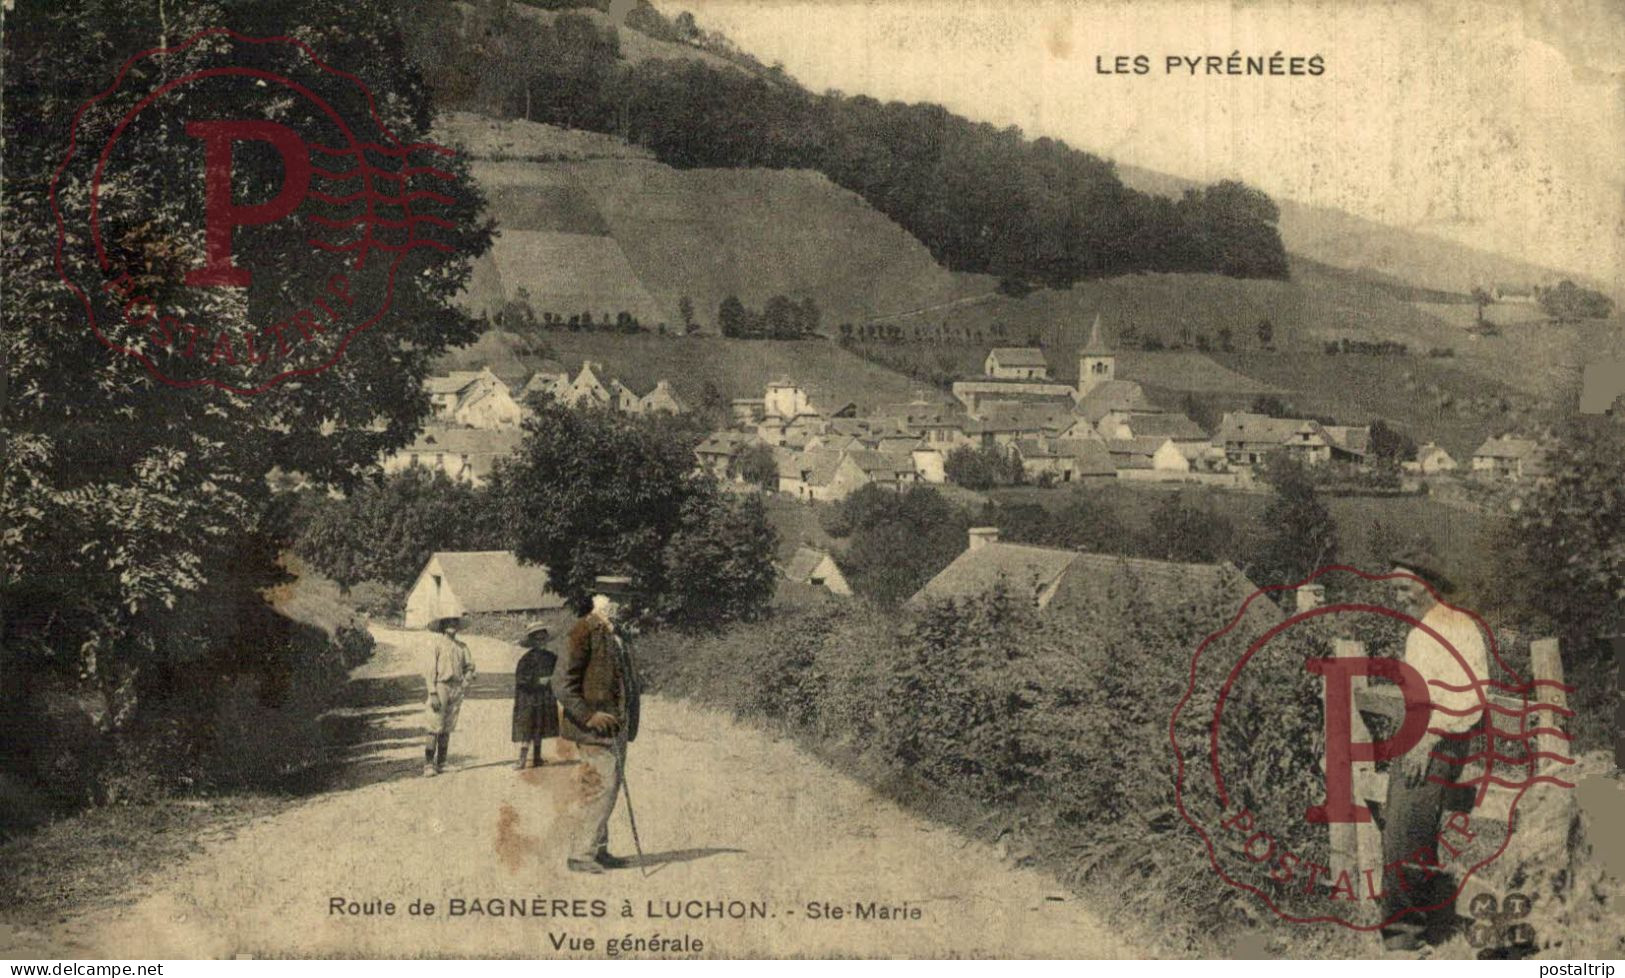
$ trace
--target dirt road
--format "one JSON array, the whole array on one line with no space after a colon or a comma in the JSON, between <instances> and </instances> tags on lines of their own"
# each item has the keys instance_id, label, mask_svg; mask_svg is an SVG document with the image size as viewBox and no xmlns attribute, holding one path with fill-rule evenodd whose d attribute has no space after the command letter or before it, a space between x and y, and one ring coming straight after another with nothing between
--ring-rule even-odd
<instances>
[{"instance_id":1,"label":"dirt road","mask_svg":"<svg viewBox=\"0 0 1625 978\"><path fill-rule=\"evenodd\" d=\"M786 743L711 711L656 697L646 702L642 734L631 749L628 772L645 855L644 866L591 877L565 871L563 835L573 819L573 762L517 773L509 738L511 674L518 649L493 639L468 637L482 674L463 710L447 774L421 777L420 686L413 667L422 634L376 629L380 653L356 675L357 706L332 719L350 745L338 749L332 786L283 812L206 842L203 854L174 868L121 908L0 934L1 942L23 957L605 956L611 939L658 937L683 941L660 956L1116 956L1148 953L1104 925L1049 877L1004 863L992 849L913 816ZM630 855L633 848L623 807L612 822L611 850ZM433 917L410 913L414 900L436 905ZM878 920L881 908L902 908Z\"/></svg>"}]
</instances>

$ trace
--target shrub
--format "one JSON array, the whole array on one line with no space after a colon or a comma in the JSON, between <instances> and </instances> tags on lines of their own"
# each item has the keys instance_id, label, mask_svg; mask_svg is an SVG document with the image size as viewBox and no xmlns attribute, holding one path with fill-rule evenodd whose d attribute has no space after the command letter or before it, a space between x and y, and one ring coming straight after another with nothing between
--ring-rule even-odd
<instances>
[{"instance_id":1,"label":"shrub","mask_svg":"<svg viewBox=\"0 0 1625 978\"><path fill-rule=\"evenodd\" d=\"M724 705L740 715L783 724L826 757L848 765L900 800L987 838L1009 833L1012 850L1032 855L1072 885L1133 883L1124 894L1129 912L1155 914L1191 935L1233 924L1239 895L1213 878L1202 843L1174 810L1168 721L1185 690L1192 651L1202 636L1235 613L1233 594L1193 594L1154 604L1132 571L1110 582L1102 599L1061 618L1041 615L1002 587L975 599L938 603L901 616L851 604L791 610L713 637L653 635L641 653L650 688ZM1228 740L1274 762L1236 786L1254 810L1285 825L1300 823L1304 784L1316 784L1317 742L1303 731L1318 722L1317 691L1298 660L1314 646L1282 640L1268 647L1274 666L1246 671L1234 694L1237 723ZM1185 717L1204 746L1212 693ZM1308 829L1292 841L1305 853L1323 855L1324 841Z\"/></svg>"}]
</instances>

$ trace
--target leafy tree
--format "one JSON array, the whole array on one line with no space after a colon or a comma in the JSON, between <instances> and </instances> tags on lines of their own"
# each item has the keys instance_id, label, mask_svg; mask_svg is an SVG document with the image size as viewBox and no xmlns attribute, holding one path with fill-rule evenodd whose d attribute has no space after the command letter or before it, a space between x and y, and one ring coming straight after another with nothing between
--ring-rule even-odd
<instances>
[{"instance_id":1,"label":"leafy tree","mask_svg":"<svg viewBox=\"0 0 1625 978\"><path fill-rule=\"evenodd\" d=\"M1616 416L1579 416L1568 422L1550 444L1546 460L1548 474L1522 501L1512 516L1506 551L1511 559L1497 564L1501 571L1496 593L1515 595L1520 606L1532 613L1541 627L1566 638L1593 656L1601 652L1597 637L1625 632L1625 427Z\"/></svg>"},{"instance_id":2,"label":"leafy tree","mask_svg":"<svg viewBox=\"0 0 1625 978\"><path fill-rule=\"evenodd\" d=\"M110 352L93 337L82 307L55 274L55 222L45 190L62 159L71 120L80 103L109 84L129 55L225 22L249 35L296 35L388 97L376 105L386 124L404 143L427 139L431 116L427 89L405 55L392 3L316 0L293 7L236 2L158 5L134 0L21 0L8 10L4 44L7 107L0 184L6 216L3 350L9 373L3 432L8 462L1 497L6 658L82 682L102 699L99 722L110 737L140 717L145 694L180 662L224 664L241 652L223 615L262 601L259 589L282 578L269 477L275 469L319 486L354 487L380 455L406 444L429 408L421 386L434 356L475 338L481 326L451 303L491 236L478 216L485 206L460 159L436 161L460 177L436 186L453 200L438 211L454 225L435 234L450 250L417 249L401 255L390 311L323 373L246 398L206 387L182 390L156 383L137 360ZM197 174L196 143L179 130L185 119L264 116L265 104L237 104L221 90L186 85L174 90L152 124L175 126L176 139L149 142L152 151L120 162L122 195L103 195L103 226L128 231L117 243L118 259L136 271L159 308L179 308L174 246L204 239L202 188L183 174ZM277 271L197 312L236 336L250 334L289 295L318 295L331 265L280 253L275 236L244 233L233 244L240 266ZM248 200L264 200L283 178L275 154L244 153L234 169ZM64 255L65 271L78 282L97 281L102 271L74 253ZM356 308L381 308L384 288L355 279ZM272 47L238 46L236 58L278 68ZM197 47L163 62L177 76L209 53ZM64 206L82 205L87 188L70 179L59 188ZM304 111L290 102L275 112Z\"/></svg>"},{"instance_id":3,"label":"leafy tree","mask_svg":"<svg viewBox=\"0 0 1625 978\"><path fill-rule=\"evenodd\" d=\"M968 522L932 487L914 487L900 493L869 485L854 493L836 507L839 515L831 518L825 527L836 537L851 537L845 552L838 559L844 575L856 591L884 605L896 605L907 599L964 549Z\"/></svg>"},{"instance_id":4,"label":"leafy tree","mask_svg":"<svg viewBox=\"0 0 1625 978\"><path fill-rule=\"evenodd\" d=\"M719 306L717 316L718 327L724 337L744 337L748 326L748 314L742 302L735 295L729 295L723 299Z\"/></svg>"},{"instance_id":5,"label":"leafy tree","mask_svg":"<svg viewBox=\"0 0 1625 978\"><path fill-rule=\"evenodd\" d=\"M1188 562L1213 562L1234 558L1235 528L1231 521L1208 506L1198 505L1187 500L1183 493L1175 492L1164 497L1152 511L1141 534L1138 549L1141 555L1161 560Z\"/></svg>"},{"instance_id":6,"label":"leafy tree","mask_svg":"<svg viewBox=\"0 0 1625 978\"><path fill-rule=\"evenodd\" d=\"M1272 347L1274 336L1274 326L1270 319L1264 317L1256 324L1255 331L1261 347L1268 349Z\"/></svg>"},{"instance_id":7,"label":"leafy tree","mask_svg":"<svg viewBox=\"0 0 1625 978\"><path fill-rule=\"evenodd\" d=\"M1494 302L1493 298L1487 290L1480 286L1476 286L1471 289L1471 297L1475 306L1475 321L1479 324L1484 324L1484 310L1486 306Z\"/></svg>"},{"instance_id":8,"label":"leafy tree","mask_svg":"<svg viewBox=\"0 0 1625 978\"><path fill-rule=\"evenodd\" d=\"M1564 279L1555 287L1539 290L1537 300L1543 311L1559 322L1591 318L1606 318L1612 313L1613 301L1603 293L1578 286L1571 281Z\"/></svg>"},{"instance_id":9,"label":"leafy tree","mask_svg":"<svg viewBox=\"0 0 1625 978\"><path fill-rule=\"evenodd\" d=\"M753 619L768 605L776 587L777 573L772 560L778 541L761 497L708 492L694 495L683 503L677 526L665 548L665 578L668 584L660 610L664 618L691 625L716 626L732 621Z\"/></svg>"},{"instance_id":10,"label":"leafy tree","mask_svg":"<svg viewBox=\"0 0 1625 978\"><path fill-rule=\"evenodd\" d=\"M699 327L694 317L694 305L692 300L689 296L685 295L679 299L679 313L685 334L697 332Z\"/></svg>"},{"instance_id":11,"label":"leafy tree","mask_svg":"<svg viewBox=\"0 0 1625 978\"><path fill-rule=\"evenodd\" d=\"M1391 427L1380 418L1370 423L1368 450L1373 457L1380 462L1393 464L1414 459L1417 451L1417 446L1414 440L1402 432Z\"/></svg>"},{"instance_id":12,"label":"leafy tree","mask_svg":"<svg viewBox=\"0 0 1625 978\"><path fill-rule=\"evenodd\" d=\"M546 564L558 591L573 599L589 592L598 574L629 574L648 610L669 612L678 621L692 621L700 611L691 596L721 585L707 580L677 581L670 575L703 573L675 563L669 547L675 535L684 532L684 553L692 557L696 547L713 546L727 550L704 565L712 570L748 567L760 556L731 549L760 542L756 533L728 534L717 527L714 536L703 521L741 515L711 499L720 491L711 479L695 473L693 450L706 433L704 427L687 416L634 416L603 409L575 409L544 401L525 425L525 438L513 463L498 470L491 489L499 495L521 560Z\"/></svg>"},{"instance_id":13,"label":"leafy tree","mask_svg":"<svg viewBox=\"0 0 1625 978\"><path fill-rule=\"evenodd\" d=\"M1306 467L1281 453L1271 453L1265 464L1263 479L1273 490L1273 495L1260 516L1257 529L1260 542L1248 568L1251 578L1264 586L1295 583L1319 568L1336 562L1339 547L1337 527L1329 511L1319 499L1312 476Z\"/></svg>"},{"instance_id":14,"label":"leafy tree","mask_svg":"<svg viewBox=\"0 0 1625 978\"><path fill-rule=\"evenodd\" d=\"M306 507L293 550L318 570L346 589L368 580L399 586L410 585L434 551L509 549L506 530L488 491L450 480L442 471L413 467L366 484L342 500L318 496Z\"/></svg>"},{"instance_id":15,"label":"leafy tree","mask_svg":"<svg viewBox=\"0 0 1625 978\"><path fill-rule=\"evenodd\" d=\"M1266 415L1273 418L1291 417L1293 413L1293 408L1278 396L1269 394L1257 395L1250 406L1251 412Z\"/></svg>"},{"instance_id":16,"label":"leafy tree","mask_svg":"<svg viewBox=\"0 0 1625 978\"><path fill-rule=\"evenodd\" d=\"M1020 460L1013 449L997 445L990 445L977 448L961 445L951 450L944 463L945 476L952 482L973 490L985 490L996 486L1018 484L1024 479L1024 471Z\"/></svg>"},{"instance_id":17,"label":"leafy tree","mask_svg":"<svg viewBox=\"0 0 1625 978\"><path fill-rule=\"evenodd\" d=\"M778 468L772 449L765 444L754 443L739 452L730 462L731 474L747 482L771 491L778 490Z\"/></svg>"},{"instance_id":18,"label":"leafy tree","mask_svg":"<svg viewBox=\"0 0 1625 978\"><path fill-rule=\"evenodd\" d=\"M782 295L776 295L769 299L763 312L763 331L766 337L774 339L793 339L800 334L799 310L793 301Z\"/></svg>"}]
</instances>

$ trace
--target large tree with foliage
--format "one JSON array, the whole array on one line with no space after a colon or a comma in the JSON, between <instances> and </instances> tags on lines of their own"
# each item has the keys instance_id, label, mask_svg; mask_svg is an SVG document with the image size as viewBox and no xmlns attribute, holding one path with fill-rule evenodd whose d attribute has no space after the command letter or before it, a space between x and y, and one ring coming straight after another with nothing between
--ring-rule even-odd
<instances>
[{"instance_id":1,"label":"large tree with foliage","mask_svg":"<svg viewBox=\"0 0 1625 978\"><path fill-rule=\"evenodd\" d=\"M490 491L449 479L444 473L414 466L368 483L342 499L330 499L324 495L309 499L300 509L294 551L345 589L369 580L401 588L411 583L434 552L508 549L508 533Z\"/></svg>"},{"instance_id":2,"label":"large tree with foliage","mask_svg":"<svg viewBox=\"0 0 1625 978\"><path fill-rule=\"evenodd\" d=\"M5 245L6 472L3 508L7 653L80 675L103 694L102 726L110 732L132 715L148 677L176 662L206 656L231 633L219 631L211 609L230 607L276 577L267 477L275 468L300 473L319 485L351 485L381 454L406 442L428 408L420 386L433 356L476 335L477 325L450 304L491 235L476 221L483 204L455 158L441 163L466 179L446 184L447 251L418 249L404 255L395 276L392 309L324 373L247 397L208 387L178 389L159 383L135 359L109 351L94 337L82 306L56 275L55 221L46 189L67 148L71 122L80 103L110 84L124 60L143 50L179 42L201 28L225 25L250 35L294 35L383 94L376 104L385 124L405 143L423 139L431 123L428 94L404 52L392 5L376 0L273 5L237 0L181 5L137 0L19 0L6 16L3 191L8 230ZM139 158L120 160L120 189L146 193L104 195L102 214L118 256L164 308L180 281L167 275L203 238L202 184L196 140L151 141ZM222 329L247 334L279 303L281 288L304 288L317 261L278 251L269 236L240 233L234 247L238 265L277 271L220 297L205 311ZM187 121L238 111L276 119L288 104L224 104L219 90L182 87L153 109L153 124L181 131ZM244 200L264 200L282 178L275 154L243 153L235 166ZM101 271L71 248L64 253L65 272L77 281L94 281ZM69 178L58 187L62 207L83 205L87 187ZM205 55L200 45L164 64L174 74ZM355 299L379 307L382 294L369 292ZM239 45L250 62L255 46Z\"/></svg>"},{"instance_id":3,"label":"large tree with foliage","mask_svg":"<svg viewBox=\"0 0 1625 978\"><path fill-rule=\"evenodd\" d=\"M1246 569L1253 580L1264 586L1294 584L1321 567L1336 563L1339 549L1338 529L1332 515L1318 497L1312 473L1300 463L1277 451L1267 458L1263 478L1274 492L1258 520L1258 547Z\"/></svg>"},{"instance_id":4,"label":"large tree with foliage","mask_svg":"<svg viewBox=\"0 0 1625 978\"><path fill-rule=\"evenodd\" d=\"M900 493L869 484L849 496L834 509L824 523L827 531L837 538L850 538L845 552L838 558L842 571L856 591L883 604L897 604L907 599L965 548L968 522L934 487L915 487Z\"/></svg>"},{"instance_id":5,"label":"large tree with foliage","mask_svg":"<svg viewBox=\"0 0 1625 978\"><path fill-rule=\"evenodd\" d=\"M590 593L596 575L629 574L645 609L682 622L713 622L753 612L767 598L756 585L762 567L770 567L773 550L763 511L737 508L721 501L715 480L697 471L693 451L706 432L688 416L631 416L605 409L569 407L543 399L525 425L525 438L513 463L499 469L493 481L521 560L546 564L555 587L570 598ZM709 610L699 596L719 594L735 585L739 594Z\"/></svg>"},{"instance_id":6,"label":"large tree with foliage","mask_svg":"<svg viewBox=\"0 0 1625 978\"><path fill-rule=\"evenodd\" d=\"M1625 633L1625 424L1619 417L1579 415L1567 423L1550 446L1546 462L1549 475L1524 497L1512 517L1508 539L1510 560L1496 563L1501 570L1499 593L1516 596L1517 603L1535 616L1537 625L1589 649L1597 649L1597 637Z\"/></svg>"}]
</instances>

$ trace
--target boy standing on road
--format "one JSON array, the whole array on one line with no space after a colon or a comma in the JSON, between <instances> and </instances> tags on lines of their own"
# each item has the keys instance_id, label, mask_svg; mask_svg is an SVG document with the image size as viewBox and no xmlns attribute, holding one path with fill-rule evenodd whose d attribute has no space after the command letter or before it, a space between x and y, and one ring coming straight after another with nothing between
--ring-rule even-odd
<instances>
[{"instance_id":1,"label":"boy standing on road","mask_svg":"<svg viewBox=\"0 0 1625 978\"><path fill-rule=\"evenodd\" d=\"M426 721L428 732L425 748L424 777L431 777L441 773L444 767L449 745L449 735L455 728L463 699L476 674L475 665L467 645L457 638L461 617L449 616L436 619L430 624L431 636L425 653L423 674L427 688Z\"/></svg>"}]
</instances>

